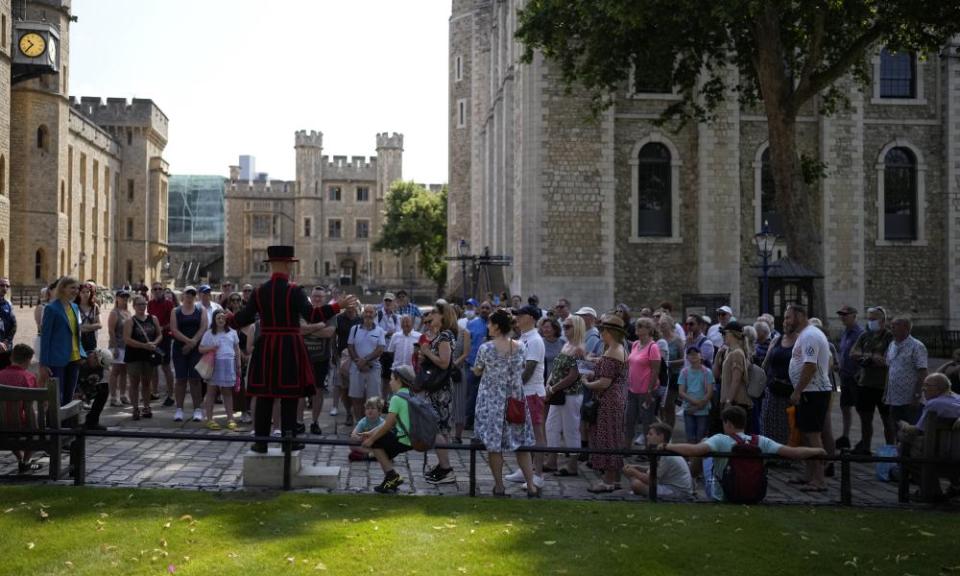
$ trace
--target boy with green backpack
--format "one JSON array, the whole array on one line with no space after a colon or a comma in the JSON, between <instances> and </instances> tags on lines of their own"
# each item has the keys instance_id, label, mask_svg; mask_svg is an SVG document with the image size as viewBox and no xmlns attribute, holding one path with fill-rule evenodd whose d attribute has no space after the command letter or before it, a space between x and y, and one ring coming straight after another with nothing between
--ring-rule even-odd
<instances>
[{"instance_id":1,"label":"boy with green backpack","mask_svg":"<svg viewBox=\"0 0 960 576\"><path fill-rule=\"evenodd\" d=\"M361 434L363 447L371 448L384 473L384 480L373 489L379 493L396 493L399 485L403 483L403 478L394 470L393 461L396 456L409 450L426 451L433 447L437 433L437 416L429 402L412 394L410 388L417 378L411 366L401 365L392 370L389 384L392 392L387 414L382 424L373 430Z\"/></svg>"}]
</instances>

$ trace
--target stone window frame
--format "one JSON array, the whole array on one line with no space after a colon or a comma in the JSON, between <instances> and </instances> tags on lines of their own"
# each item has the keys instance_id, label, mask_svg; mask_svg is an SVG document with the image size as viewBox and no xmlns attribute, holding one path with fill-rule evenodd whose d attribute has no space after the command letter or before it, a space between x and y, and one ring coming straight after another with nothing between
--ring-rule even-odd
<instances>
[{"instance_id":1,"label":"stone window frame","mask_svg":"<svg viewBox=\"0 0 960 576\"><path fill-rule=\"evenodd\" d=\"M326 228L327 238L333 240L341 240L344 238L343 231L343 218L335 217L337 218L327 218L326 223ZM336 236L331 235L331 225L333 221L339 222L339 234Z\"/></svg>"},{"instance_id":2,"label":"stone window frame","mask_svg":"<svg viewBox=\"0 0 960 576\"><path fill-rule=\"evenodd\" d=\"M456 127L459 129L465 128L467 124L467 99L457 99L456 122Z\"/></svg>"},{"instance_id":3,"label":"stone window frame","mask_svg":"<svg viewBox=\"0 0 960 576\"><path fill-rule=\"evenodd\" d=\"M312 217L304 217L303 224L303 236L309 239L312 235Z\"/></svg>"},{"instance_id":4,"label":"stone window frame","mask_svg":"<svg viewBox=\"0 0 960 576\"><path fill-rule=\"evenodd\" d=\"M631 226L629 242L645 244L665 244L682 243L683 239L680 233L680 169L683 164L677 146L661 132L655 131L635 142L630 152L629 161L631 169L631 193L630 204ZM658 143L667 147L671 155L671 236L639 236L639 219L637 211L637 207L639 200L639 152L644 146L651 143Z\"/></svg>"},{"instance_id":5,"label":"stone window frame","mask_svg":"<svg viewBox=\"0 0 960 576\"><path fill-rule=\"evenodd\" d=\"M354 222L354 233L355 239L360 240L366 240L370 239L371 227L371 223L369 218L356 218ZM362 236L359 234L360 230L360 223L366 223L366 235Z\"/></svg>"},{"instance_id":6,"label":"stone window frame","mask_svg":"<svg viewBox=\"0 0 960 576\"><path fill-rule=\"evenodd\" d=\"M915 246L922 247L928 245L926 226L926 189L925 185L928 166L924 159L924 155L919 147L904 139L898 138L884 145L879 154L875 165L877 181L877 234L875 242L875 246ZM890 150L900 147L905 148L911 151L916 159L917 181L917 237L913 240L886 240L885 234L885 157Z\"/></svg>"},{"instance_id":7,"label":"stone window frame","mask_svg":"<svg viewBox=\"0 0 960 576\"><path fill-rule=\"evenodd\" d=\"M873 74L872 82L873 90L871 104L880 105L895 105L922 106L927 104L927 100L924 93L924 72L927 62L920 57L921 53L914 53L916 75L914 80L916 84L916 96L913 98L889 98L881 97L880 87L881 73L881 61L880 50L877 50L871 59Z\"/></svg>"},{"instance_id":8,"label":"stone window frame","mask_svg":"<svg viewBox=\"0 0 960 576\"><path fill-rule=\"evenodd\" d=\"M660 93L654 92L634 92L636 67L635 64L631 64L628 76L628 82L626 94L628 98L642 100L680 101L684 97L677 92L676 86L672 87L670 92L664 92Z\"/></svg>"},{"instance_id":9,"label":"stone window frame","mask_svg":"<svg viewBox=\"0 0 960 576\"><path fill-rule=\"evenodd\" d=\"M454 81L458 82L462 81L463 77L463 56L459 54L455 56L454 63Z\"/></svg>"}]
</instances>

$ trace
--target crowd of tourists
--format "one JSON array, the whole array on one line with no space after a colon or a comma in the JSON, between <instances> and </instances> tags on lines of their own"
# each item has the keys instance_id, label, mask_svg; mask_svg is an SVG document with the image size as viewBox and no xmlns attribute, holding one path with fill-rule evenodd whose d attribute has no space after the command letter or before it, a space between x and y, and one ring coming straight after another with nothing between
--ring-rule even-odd
<instances>
[{"instance_id":1,"label":"crowd of tourists","mask_svg":"<svg viewBox=\"0 0 960 576\"><path fill-rule=\"evenodd\" d=\"M565 297L544 308L538 299L489 295L482 301L469 299L461 306L440 299L422 312L403 290L384 294L379 303L329 308L338 290L318 285L308 293L313 310L325 309L323 322L302 321L299 331L315 385L297 401L296 409L281 414L281 403L247 395L253 345L262 337L259 319L251 316L242 328L232 319L247 307L255 288L224 283L216 296L209 285L187 286L178 294L162 284L116 290L110 314L101 314L96 285L65 277L46 288L34 313L39 335L32 345L14 344L16 318L8 300L9 281L0 278L0 368L0 384L34 386L56 377L62 405L80 396L88 406L84 426L99 430L103 408L129 406L132 420L152 419L154 403L173 408L174 421L191 420L218 430L217 405L222 405L228 431L255 420L279 435L282 421L295 418L294 434L322 434L320 419L328 395L330 417L343 419L357 445L350 450L350 460L377 459L385 474L377 492L395 492L404 481L392 461L410 449L434 451L436 464L424 473L426 483L456 483L456 473L444 444L482 443L488 454L494 496L505 496L507 482L517 482L530 497L538 497L547 473L559 478L579 476L587 466L597 474L591 493L627 490L646 496L655 483L658 498L691 499L701 486L706 496L719 500L740 498L751 489L747 478L765 474L760 460L709 458L709 454L742 450L807 460L802 473L791 480L804 491L823 492L835 471L818 458L841 449L870 454L875 412L880 414L886 444L896 444L898 433L917 435L931 404L941 417L960 417L960 357L929 376L926 347L912 335L909 317L888 318L884 307L869 307L862 327L856 309L847 305L836 312L844 328L837 346L829 341L822 322L800 305L788 305L779 327L768 313L748 323L737 319L731 306L720 306L713 318L697 313L678 318L670 301L636 311L624 303L603 314L588 305L577 308ZM659 459L654 483L647 468L626 462L621 451L638 447L671 451ZM829 409L838 389L843 429L833 431ZM505 452L513 452L517 465L513 474L503 474ZM36 469L28 453L17 454L22 472ZM854 412L860 419L860 439L850 438ZM108 347L97 347L101 329L108 335ZM560 452L527 452L533 448L567 449ZM32 360L38 364L35 377L28 371ZM422 438L425 421L432 437Z\"/></svg>"}]
</instances>

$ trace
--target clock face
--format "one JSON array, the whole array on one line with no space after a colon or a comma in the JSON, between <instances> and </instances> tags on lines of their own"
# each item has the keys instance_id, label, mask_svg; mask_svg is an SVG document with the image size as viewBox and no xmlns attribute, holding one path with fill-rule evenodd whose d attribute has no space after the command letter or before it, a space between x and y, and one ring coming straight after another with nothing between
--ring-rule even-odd
<instances>
[{"instance_id":1,"label":"clock face","mask_svg":"<svg viewBox=\"0 0 960 576\"><path fill-rule=\"evenodd\" d=\"M35 58L43 54L46 49L46 42L42 35L32 32L22 35L19 42L19 48L22 54L31 58Z\"/></svg>"}]
</instances>

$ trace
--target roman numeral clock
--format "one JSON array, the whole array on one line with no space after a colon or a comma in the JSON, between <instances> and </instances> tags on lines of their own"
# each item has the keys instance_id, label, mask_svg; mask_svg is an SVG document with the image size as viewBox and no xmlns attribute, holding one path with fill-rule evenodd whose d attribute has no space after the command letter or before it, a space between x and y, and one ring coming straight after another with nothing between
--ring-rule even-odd
<instances>
[{"instance_id":1,"label":"roman numeral clock","mask_svg":"<svg viewBox=\"0 0 960 576\"><path fill-rule=\"evenodd\" d=\"M21 82L44 74L59 73L59 35L57 26L49 22L27 21L19 20L14 22L13 28L12 65L12 83Z\"/></svg>"}]
</instances>

